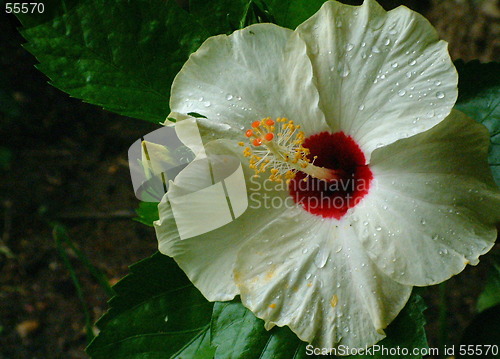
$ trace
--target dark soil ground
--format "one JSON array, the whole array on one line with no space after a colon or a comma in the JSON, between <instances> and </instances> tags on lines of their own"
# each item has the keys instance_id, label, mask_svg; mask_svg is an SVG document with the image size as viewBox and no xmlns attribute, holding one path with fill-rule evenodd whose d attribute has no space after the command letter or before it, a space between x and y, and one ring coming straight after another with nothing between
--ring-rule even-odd
<instances>
[{"instance_id":1,"label":"dark soil ground","mask_svg":"<svg viewBox=\"0 0 500 359\"><path fill-rule=\"evenodd\" d=\"M5 248L0 250L0 359L49 358L86 358L84 351L86 343L84 314L73 283L53 240L50 220L56 220L66 227L73 242L113 283L125 275L129 265L154 253L157 247L153 229L131 220L137 203L130 182L127 161L127 149L136 139L159 126L121 117L74 99L47 84L47 78L33 67L37 61L21 47L23 40L16 30L19 25L15 18L3 16L0 26L1 41L0 106L0 151L7 148L12 157L7 167L0 161L0 238L13 256L9 256ZM450 42L451 56L468 60L478 58L484 61L499 60L500 44L500 2L486 0L469 2L464 0L406 1L389 0L382 3L388 7L403 3L426 15L435 25L444 39ZM476 299L484 284L486 263L482 261L479 266L467 268L462 274L449 281L447 287L449 342L455 344L475 312ZM67 248L67 253L83 286L84 296L94 321L106 311L108 296L73 252ZM437 322L439 298L437 286L426 290L428 333L431 346L437 346L439 332Z\"/></svg>"}]
</instances>

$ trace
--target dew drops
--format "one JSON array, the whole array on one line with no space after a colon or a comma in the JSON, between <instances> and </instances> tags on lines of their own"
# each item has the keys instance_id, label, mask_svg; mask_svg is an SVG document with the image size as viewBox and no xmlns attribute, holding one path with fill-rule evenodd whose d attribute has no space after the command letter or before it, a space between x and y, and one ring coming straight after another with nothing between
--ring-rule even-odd
<instances>
[{"instance_id":1,"label":"dew drops","mask_svg":"<svg viewBox=\"0 0 500 359\"><path fill-rule=\"evenodd\" d=\"M164 321L167 322L168 322L169 318L168 316L169 315L165 316Z\"/></svg>"},{"instance_id":2,"label":"dew drops","mask_svg":"<svg viewBox=\"0 0 500 359\"><path fill-rule=\"evenodd\" d=\"M345 47L345 48L347 52L351 51L354 47L355 46L351 43L347 43Z\"/></svg>"},{"instance_id":3,"label":"dew drops","mask_svg":"<svg viewBox=\"0 0 500 359\"><path fill-rule=\"evenodd\" d=\"M435 234L436 235L432 236L432 240L437 241L439 239L439 235Z\"/></svg>"},{"instance_id":4,"label":"dew drops","mask_svg":"<svg viewBox=\"0 0 500 359\"><path fill-rule=\"evenodd\" d=\"M424 225L426 224L426 220L422 218L420 221L421 224Z\"/></svg>"},{"instance_id":5,"label":"dew drops","mask_svg":"<svg viewBox=\"0 0 500 359\"><path fill-rule=\"evenodd\" d=\"M312 274L311 273L307 273L305 277L306 280L309 280L311 278Z\"/></svg>"},{"instance_id":6,"label":"dew drops","mask_svg":"<svg viewBox=\"0 0 500 359\"><path fill-rule=\"evenodd\" d=\"M231 101L233 98L234 97L230 94L229 93L226 97L226 100Z\"/></svg>"},{"instance_id":7,"label":"dew drops","mask_svg":"<svg viewBox=\"0 0 500 359\"><path fill-rule=\"evenodd\" d=\"M361 45L361 47L365 47L366 46L366 42L362 42Z\"/></svg>"},{"instance_id":8,"label":"dew drops","mask_svg":"<svg viewBox=\"0 0 500 359\"><path fill-rule=\"evenodd\" d=\"M396 68L400 65L396 62L395 62L394 63L393 62L391 66L392 68Z\"/></svg>"},{"instance_id":9,"label":"dew drops","mask_svg":"<svg viewBox=\"0 0 500 359\"><path fill-rule=\"evenodd\" d=\"M343 25L342 21L339 20L336 25L337 28L341 28Z\"/></svg>"},{"instance_id":10,"label":"dew drops","mask_svg":"<svg viewBox=\"0 0 500 359\"><path fill-rule=\"evenodd\" d=\"M206 101L205 103L204 101L204 106L206 107L210 107L211 105L210 101Z\"/></svg>"},{"instance_id":11,"label":"dew drops","mask_svg":"<svg viewBox=\"0 0 500 359\"><path fill-rule=\"evenodd\" d=\"M440 86L441 85L441 81L437 80L434 82L435 87L436 86Z\"/></svg>"},{"instance_id":12,"label":"dew drops","mask_svg":"<svg viewBox=\"0 0 500 359\"><path fill-rule=\"evenodd\" d=\"M389 38L386 38L384 42L385 47L386 46L390 45L391 41Z\"/></svg>"},{"instance_id":13,"label":"dew drops","mask_svg":"<svg viewBox=\"0 0 500 359\"><path fill-rule=\"evenodd\" d=\"M203 96L202 98L201 96L199 99L199 102L203 102L204 100Z\"/></svg>"},{"instance_id":14,"label":"dew drops","mask_svg":"<svg viewBox=\"0 0 500 359\"><path fill-rule=\"evenodd\" d=\"M369 225L368 224L368 221L364 221L363 224L365 226Z\"/></svg>"},{"instance_id":15,"label":"dew drops","mask_svg":"<svg viewBox=\"0 0 500 359\"><path fill-rule=\"evenodd\" d=\"M329 251L323 248L319 250L314 260L315 265L319 268L323 268L326 264L328 260L329 256Z\"/></svg>"},{"instance_id":16,"label":"dew drops","mask_svg":"<svg viewBox=\"0 0 500 359\"><path fill-rule=\"evenodd\" d=\"M398 91L398 95L401 97L405 96L406 92L406 90L402 89Z\"/></svg>"},{"instance_id":17,"label":"dew drops","mask_svg":"<svg viewBox=\"0 0 500 359\"><path fill-rule=\"evenodd\" d=\"M308 248L304 248L302 251L303 254L306 254L308 252Z\"/></svg>"},{"instance_id":18,"label":"dew drops","mask_svg":"<svg viewBox=\"0 0 500 359\"><path fill-rule=\"evenodd\" d=\"M372 52L375 53L379 53L381 52L379 48L375 45L372 47Z\"/></svg>"},{"instance_id":19,"label":"dew drops","mask_svg":"<svg viewBox=\"0 0 500 359\"><path fill-rule=\"evenodd\" d=\"M445 248L443 248L439 250L438 253L440 255L444 255L448 254L448 250Z\"/></svg>"},{"instance_id":20,"label":"dew drops","mask_svg":"<svg viewBox=\"0 0 500 359\"><path fill-rule=\"evenodd\" d=\"M412 76L412 72L410 71L409 71L406 73L406 77L409 78L413 77Z\"/></svg>"},{"instance_id":21,"label":"dew drops","mask_svg":"<svg viewBox=\"0 0 500 359\"><path fill-rule=\"evenodd\" d=\"M436 97L439 99L441 99L445 97L445 95L442 91L438 91L437 93L436 91Z\"/></svg>"},{"instance_id":22,"label":"dew drops","mask_svg":"<svg viewBox=\"0 0 500 359\"><path fill-rule=\"evenodd\" d=\"M364 103L363 105L362 103L358 108L359 111L363 111L365 107Z\"/></svg>"},{"instance_id":23,"label":"dew drops","mask_svg":"<svg viewBox=\"0 0 500 359\"><path fill-rule=\"evenodd\" d=\"M417 61L413 59L414 60L411 60L409 61L409 65L412 66L416 65Z\"/></svg>"},{"instance_id":24,"label":"dew drops","mask_svg":"<svg viewBox=\"0 0 500 359\"><path fill-rule=\"evenodd\" d=\"M339 72L340 77L345 78L350 74L350 69L348 64L346 63L345 62L340 70L340 74Z\"/></svg>"},{"instance_id":25,"label":"dew drops","mask_svg":"<svg viewBox=\"0 0 500 359\"><path fill-rule=\"evenodd\" d=\"M382 229L382 227L378 226L374 229L376 229L376 231L381 231Z\"/></svg>"}]
</instances>

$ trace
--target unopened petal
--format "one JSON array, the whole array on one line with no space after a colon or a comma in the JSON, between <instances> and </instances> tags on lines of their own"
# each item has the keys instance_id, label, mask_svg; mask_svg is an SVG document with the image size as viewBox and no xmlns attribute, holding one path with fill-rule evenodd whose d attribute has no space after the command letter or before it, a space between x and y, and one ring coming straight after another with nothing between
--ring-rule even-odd
<instances>
[{"instance_id":1,"label":"unopened petal","mask_svg":"<svg viewBox=\"0 0 500 359\"><path fill-rule=\"evenodd\" d=\"M214 229L213 221L220 222L222 216L231 216L231 210L228 205L221 183L224 174L212 182L212 175L217 176L217 168L208 169L203 162L194 161L184 169L170 186L169 191L165 196L159 206L160 219L155 222L155 226L160 252L174 258L193 283L209 301L223 301L231 299L240 292L234 283L233 272L237 254L244 243L276 216L286 210L282 206L262 208L259 199L265 194L273 197L285 197L287 193L281 190L276 191L272 184L265 182L264 178L253 178L254 172L246 166L243 169L247 192L242 192L236 187L232 192L230 183L226 178L225 185L232 207L233 215L236 210L236 205L244 195L249 207L233 221ZM241 149L234 141L220 140L207 144L206 150L212 164L214 156L232 156L244 161ZM215 203L213 199L218 200L214 194L219 189L224 201ZM195 227L199 235L191 236L193 232L189 229L190 224ZM175 205L181 206L176 217L174 219ZM207 233L199 233L204 225L207 229ZM187 238L181 239L180 233L185 233ZM203 190L210 190L209 197ZM170 195L172 202L168 201ZM197 215L199 211L204 212Z\"/></svg>"}]
</instances>

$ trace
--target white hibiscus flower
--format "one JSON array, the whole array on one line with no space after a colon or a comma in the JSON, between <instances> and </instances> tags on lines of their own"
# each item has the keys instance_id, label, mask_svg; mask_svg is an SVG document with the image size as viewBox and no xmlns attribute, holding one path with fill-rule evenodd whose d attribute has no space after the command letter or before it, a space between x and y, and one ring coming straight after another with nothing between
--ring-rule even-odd
<instances>
[{"instance_id":1,"label":"white hibiscus flower","mask_svg":"<svg viewBox=\"0 0 500 359\"><path fill-rule=\"evenodd\" d=\"M384 329L398 314L410 296L412 287L438 284L463 270L466 264L478 264L478 257L490 250L496 238L495 224L499 219L500 198L486 161L489 138L486 129L452 108L457 98L457 74L447 52L446 43L438 40L436 32L422 16L402 6L387 13L374 1L368 0L359 8L328 0L317 13L293 31L271 24L256 24L228 35L209 38L189 59L173 82L170 116L181 122L189 112L205 116L197 119L208 153L238 155L244 165L250 207L232 223L203 235L180 240L168 200L169 193L191 188L201 181L197 169L189 165L177 177L159 206L160 220L155 223L161 253L172 256L204 296L211 301L228 301L240 294L242 303L266 322L266 327L287 325L302 339L322 348L341 344L357 347L374 344L384 337ZM265 204L264 194L281 205Z\"/></svg>"}]
</instances>

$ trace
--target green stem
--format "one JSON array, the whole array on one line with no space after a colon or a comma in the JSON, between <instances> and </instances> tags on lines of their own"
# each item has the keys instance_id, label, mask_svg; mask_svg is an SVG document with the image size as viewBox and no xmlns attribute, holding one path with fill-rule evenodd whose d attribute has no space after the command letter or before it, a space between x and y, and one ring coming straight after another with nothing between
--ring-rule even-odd
<instances>
[{"instance_id":1,"label":"green stem","mask_svg":"<svg viewBox=\"0 0 500 359\"><path fill-rule=\"evenodd\" d=\"M442 358L444 358L444 348L448 341L448 336L447 313L448 315L447 306L447 300L446 289L448 283L444 282L439 285L439 303L438 326L438 344L440 356Z\"/></svg>"},{"instance_id":2,"label":"green stem","mask_svg":"<svg viewBox=\"0 0 500 359\"><path fill-rule=\"evenodd\" d=\"M90 262L85 254L76 246L68 235L67 232L63 226L59 224L55 224L54 228L58 227L61 234L62 238L67 245L72 249L77 256L80 261L81 261L91 274L98 282L110 298L114 296L115 294L114 290L111 287L107 278L101 271Z\"/></svg>"},{"instance_id":3,"label":"green stem","mask_svg":"<svg viewBox=\"0 0 500 359\"><path fill-rule=\"evenodd\" d=\"M92 320L90 314L88 307L83 294L83 290L79 280L75 271L62 245L62 242L67 235L63 227L58 225L54 225L53 230L53 237L55 241L57 250L65 265L69 272L71 278L76 289L77 295L80 301L83 311L85 319L85 324L87 336L87 339L89 343L94 337Z\"/></svg>"}]
</instances>

